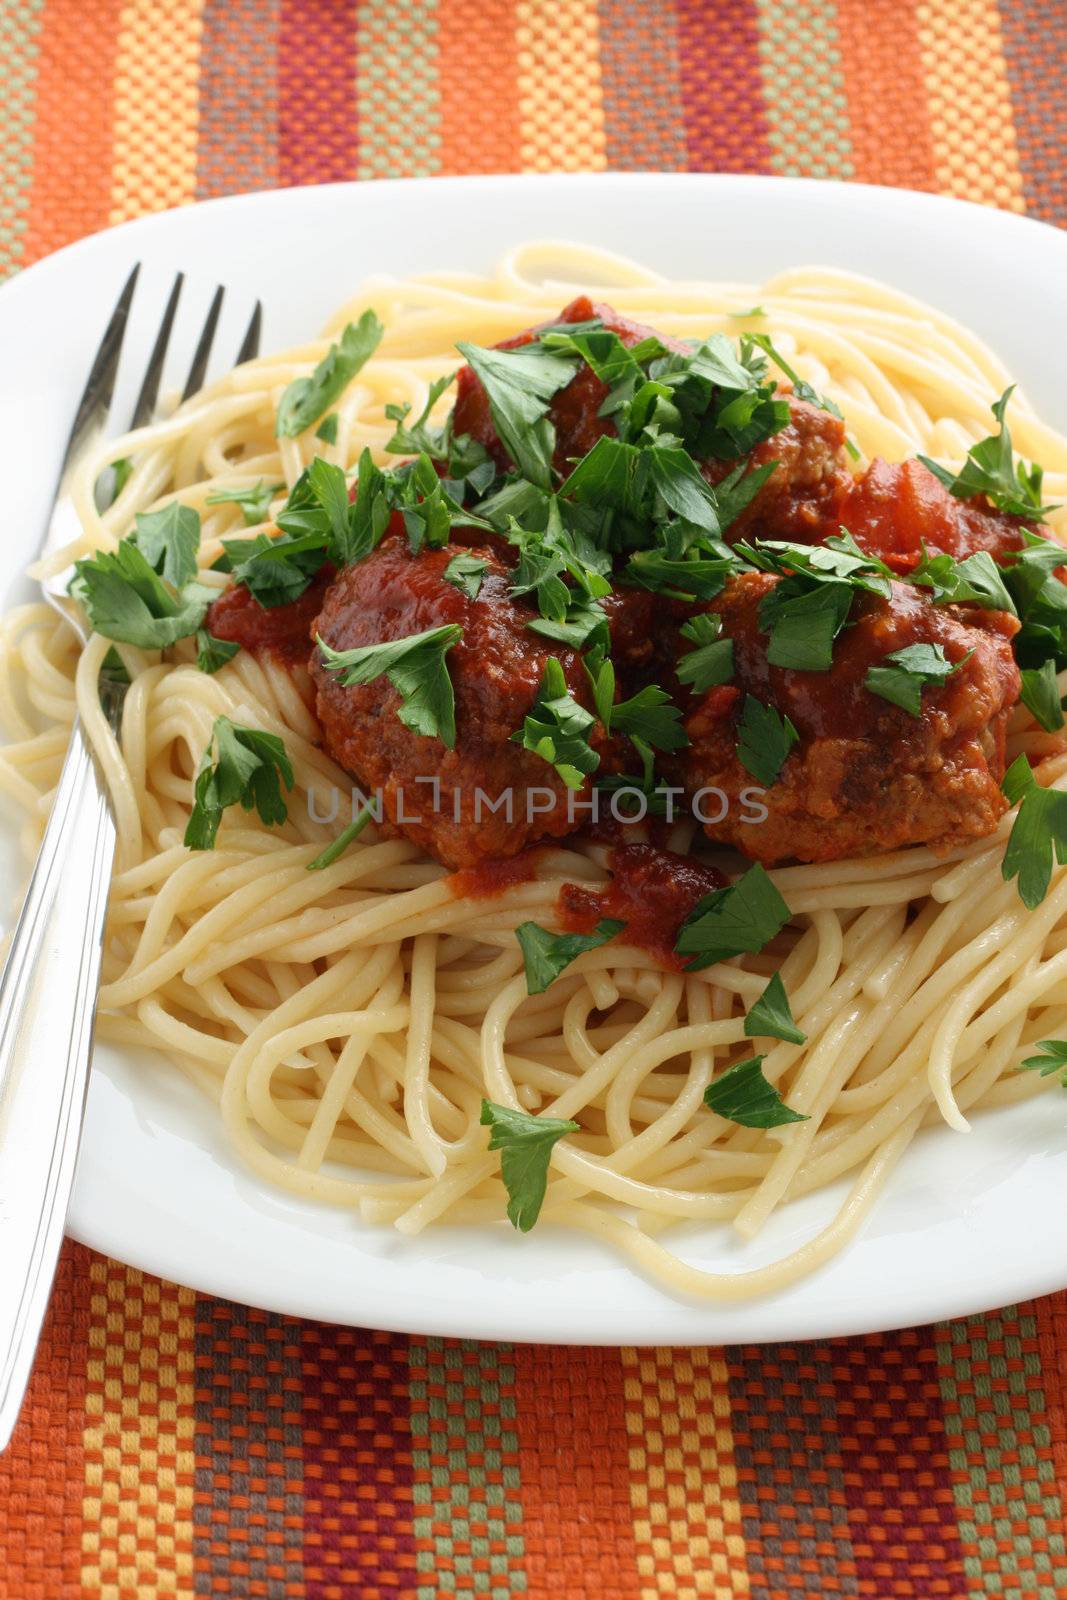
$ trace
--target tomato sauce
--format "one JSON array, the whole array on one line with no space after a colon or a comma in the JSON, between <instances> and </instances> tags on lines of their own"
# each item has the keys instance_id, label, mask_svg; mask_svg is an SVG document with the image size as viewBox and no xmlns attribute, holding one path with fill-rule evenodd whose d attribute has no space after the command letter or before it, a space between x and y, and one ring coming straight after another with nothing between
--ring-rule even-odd
<instances>
[{"instance_id":1,"label":"tomato sauce","mask_svg":"<svg viewBox=\"0 0 1067 1600\"><path fill-rule=\"evenodd\" d=\"M306 664L311 648L311 628L322 607L324 596L335 575L335 569L327 564L318 572L302 595L290 603L274 607L263 607L244 585L233 584L210 606L205 623L207 630L216 638L237 643L254 653L269 653L277 656L290 665Z\"/></svg>"},{"instance_id":2,"label":"tomato sauce","mask_svg":"<svg viewBox=\"0 0 1067 1600\"><path fill-rule=\"evenodd\" d=\"M593 889L583 885L564 884L558 897L557 912L562 927L569 932L590 933L604 917L620 920L626 923L625 941L647 950L665 965L681 971L685 962L674 951L679 929L701 898L726 884L723 874L690 858L649 844L618 845L612 852L612 880L601 888Z\"/></svg>"},{"instance_id":3,"label":"tomato sauce","mask_svg":"<svg viewBox=\"0 0 1067 1600\"><path fill-rule=\"evenodd\" d=\"M499 895L516 885L530 881L534 878L541 853L539 848L525 850L510 858L488 858L455 874L453 880L453 893L456 898L484 899Z\"/></svg>"}]
</instances>

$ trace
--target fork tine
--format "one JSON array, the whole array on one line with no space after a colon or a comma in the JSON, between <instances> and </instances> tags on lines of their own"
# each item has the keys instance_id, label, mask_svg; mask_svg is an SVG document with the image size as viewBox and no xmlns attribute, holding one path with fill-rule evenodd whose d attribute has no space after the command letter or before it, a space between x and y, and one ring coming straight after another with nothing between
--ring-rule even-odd
<instances>
[{"instance_id":1,"label":"fork tine","mask_svg":"<svg viewBox=\"0 0 1067 1600\"><path fill-rule=\"evenodd\" d=\"M262 326L262 302L257 300L250 322L241 344L236 360L236 365L240 365L258 356Z\"/></svg>"},{"instance_id":2,"label":"fork tine","mask_svg":"<svg viewBox=\"0 0 1067 1600\"><path fill-rule=\"evenodd\" d=\"M62 462L61 476L79 450L87 434L96 422L105 418L111 401L130 309L140 269L138 262L132 270L119 297L96 354L78 406Z\"/></svg>"},{"instance_id":3,"label":"fork tine","mask_svg":"<svg viewBox=\"0 0 1067 1600\"><path fill-rule=\"evenodd\" d=\"M181 397L183 403L199 391L203 385L224 296L224 287L220 285L217 289L213 299L195 352L187 381Z\"/></svg>"},{"instance_id":4,"label":"fork tine","mask_svg":"<svg viewBox=\"0 0 1067 1600\"><path fill-rule=\"evenodd\" d=\"M173 285L129 425L131 430L141 427L150 420L154 411L163 369L173 325L184 280L184 273L177 272Z\"/></svg>"}]
</instances>

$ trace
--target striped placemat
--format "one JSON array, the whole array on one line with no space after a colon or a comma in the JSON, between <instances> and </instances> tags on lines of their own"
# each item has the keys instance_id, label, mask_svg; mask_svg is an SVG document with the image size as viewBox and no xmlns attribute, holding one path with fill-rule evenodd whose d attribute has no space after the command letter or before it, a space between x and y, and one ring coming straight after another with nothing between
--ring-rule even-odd
<instances>
[{"instance_id":1,"label":"striped placemat","mask_svg":"<svg viewBox=\"0 0 1067 1600\"><path fill-rule=\"evenodd\" d=\"M68 1245L30 1396L14 1444L0 1460L0 1600L135 1600L200 1595L319 1600L428 1600L454 1594L563 1600L675 1600L844 1596L925 1600L1062 1600L1067 1594L1067 1295L938 1327L828 1344L646 1351L480 1345L302 1323L204 1297ZM89 231L157 209L240 190L350 178L519 170L694 169L830 177L937 190L1067 224L1067 6L943 0L146 0L0 0L0 278Z\"/></svg>"}]
</instances>

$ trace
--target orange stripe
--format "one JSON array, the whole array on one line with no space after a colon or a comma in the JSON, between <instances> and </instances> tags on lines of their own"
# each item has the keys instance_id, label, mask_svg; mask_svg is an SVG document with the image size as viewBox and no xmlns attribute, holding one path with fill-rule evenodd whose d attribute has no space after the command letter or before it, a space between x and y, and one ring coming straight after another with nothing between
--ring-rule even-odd
<instances>
[{"instance_id":1,"label":"orange stripe","mask_svg":"<svg viewBox=\"0 0 1067 1600\"><path fill-rule=\"evenodd\" d=\"M438 9L438 43L441 171L451 175L514 171L519 167L520 142L514 0L452 0Z\"/></svg>"},{"instance_id":2,"label":"orange stripe","mask_svg":"<svg viewBox=\"0 0 1067 1600\"><path fill-rule=\"evenodd\" d=\"M628 1485L628 1453L622 1371L616 1350L520 1345L514 1346L516 1423L528 1600L641 1600Z\"/></svg>"},{"instance_id":3,"label":"orange stripe","mask_svg":"<svg viewBox=\"0 0 1067 1600\"><path fill-rule=\"evenodd\" d=\"M891 26L872 27L870 0L837 0L837 31L846 98L855 177L858 181L927 189L934 186L934 161L914 0L896 0Z\"/></svg>"},{"instance_id":4,"label":"orange stripe","mask_svg":"<svg viewBox=\"0 0 1067 1600\"><path fill-rule=\"evenodd\" d=\"M518 84L522 169L535 172L601 170L606 167L606 147L599 56L598 18L595 0L518 0L516 8L518 56Z\"/></svg>"},{"instance_id":5,"label":"orange stripe","mask_svg":"<svg viewBox=\"0 0 1067 1600\"><path fill-rule=\"evenodd\" d=\"M110 219L112 223L190 202L195 198L198 115L198 86L203 0L133 0L121 7L115 79L114 151Z\"/></svg>"},{"instance_id":6,"label":"orange stripe","mask_svg":"<svg viewBox=\"0 0 1067 1600\"><path fill-rule=\"evenodd\" d=\"M16 1431L6 1452L0 1458L0 1592L17 1600L81 1600L83 1451L89 1302L89 1252L68 1242L61 1257L37 1361Z\"/></svg>"},{"instance_id":7,"label":"orange stripe","mask_svg":"<svg viewBox=\"0 0 1067 1600\"><path fill-rule=\"evenodd\" d=\"M82 1593L88 1600L124 1600L125 1595L190 1595L193 1583L195 1295L99 1256L92 1261L89 1342L84 1439L85 1479L82 1515Z\"/></svg>"},{"instance_id":8,"label":"orange stripe","mask_svg":"<svg viewBox=\"0 0 1067 1600\"><path fill-rule=\"evenodd\" d=\"M917 4L916 11L930 121L936 187L957 197L1023 211L1024 205L1000 21L996 5L986 0L930 0Z\"/></svg>"},{"instance_id":9,"label":"orange stripe","mask_svg":"<svg viewBox=\"0 0 1067 1600\"><path fill-rule=\"evenodd\" d=\"M39 44L38 91L34 139L34 159L24 257L29 262L108 224L111 196L112 130L112 94L120 0L90 0L82 5L50 4L45 7ZM93 40L91 50L86 47L87 35Z\"/></svg>"},{"instance_id":10,"label":"orange stripe","mask_svg":"<svg viewBox=\"0 0 1067 1600\"><path fill-rule=\"evenodd\" d=\"M732 1600L750 1593L731 1425L728 1371L721 1349L700 1347L689 1349L623 1349L631 1492L642 1600L695 1600L699 1597Z\"/></svg>"}]
</instances>

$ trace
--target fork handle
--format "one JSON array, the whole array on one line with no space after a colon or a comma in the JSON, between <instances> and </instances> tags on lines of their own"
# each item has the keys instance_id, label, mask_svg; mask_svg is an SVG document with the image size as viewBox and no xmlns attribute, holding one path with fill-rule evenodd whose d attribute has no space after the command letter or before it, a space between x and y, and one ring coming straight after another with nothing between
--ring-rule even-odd
<instances>
[{"instance_id":1,"label":"fork handle","mask_svg":"<svg viewBox=\"0 0 1067 1600\"><path fill-rule=\"evenodd\" d=\"M15 1424L29 1378L54 1275L73 1178L85 1101L110 877L117 837L107 796L80 724L75 723L49 820L0 981L0 1451L6 1446Z\"/></svg>"}]
</instances>

